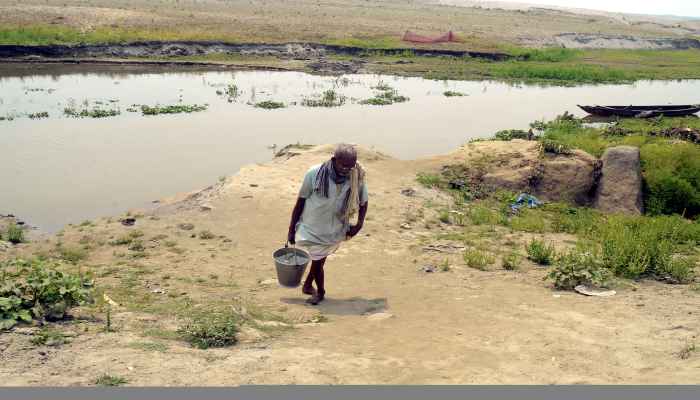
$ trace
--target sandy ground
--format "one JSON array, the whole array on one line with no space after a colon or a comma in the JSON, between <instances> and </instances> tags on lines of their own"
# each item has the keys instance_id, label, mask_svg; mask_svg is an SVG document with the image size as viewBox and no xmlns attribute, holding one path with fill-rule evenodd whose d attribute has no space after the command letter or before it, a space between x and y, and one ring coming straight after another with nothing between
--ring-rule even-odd
<instances>
[{"instance_id":1,"label":"sandy ground","mask_svg":"<svg viewBox=\"0 0 700 400\"><path fill-rule=\"evenodd\" d=\"M137 218L136 227L123 227L116 219L95 221L93 227L67 227L60 238L67 244L90 234L90 240L107 239L138 228L148 237L164 233L184 251L180 254L167 251L159 240L149 241L148 256L138 261L145 272L137 277L139 287L162 287L169 293L185 293L196 302L227 301L237 298L284 316L287 327L272 334L245 328L238 346L198 351L179 341L147 338L146 330L171 326L177 322L164 315L129 310L130 297L107 291L122 305L112 315L118 332L102 333L104 314L80 323L65 323L59 327L75 336L71 343L58 347L35 347L28 342L33 328L23 328L0 335L0 385L91 385L102 373L123 377L132 385L349 384L700 384L700 354L693 352L684 360L678 353L689 344L697 342L699 293L688 286L673 286L649 281L625 283L612 298L597 298L553 290L542 279L547 270L525 262L520 271L504 271L498 262L486 272L466 267L459 252L430 252L424 247L440 243L435 237L454 228L429 222L435 218L427 203L438 204L449 201L437 192L419 187L415 181L417 171L433 170L450 161L466 159L473 152L515 151L509 143L480 143L450 155L415 161L400 161L366 149L359 157L368 170L370 205L365 229L328 260L326 270L327 300L316 307L306 305L300 290L277 287L271 253L283 244L290 213L302 176L308 167L325 160L332 148L326 145L244 169L231 178L181 202L164 204L156 213ZM98 274L97 284L109 287L126 269L113 247L97 245L86 261ZM510 246L521 247L532 235L471 227L476 236L496 254ZM221 237L210 241L190 237L190 232L176 227L183 222L195 224L194 233L204 228ZM24 245L4 252L4 256L35 251L54 242ZM134 343L162 343L162 352L135 348ZM422 266L449 264L449 271L422 272ZM572 239L559 235L547 237L559 246L570 245ZM414 196L402 195L401 190L415 188ZM104 272L108 268L125 270Z\"/></svg>"},{"instance_id":2,"label":"sandy ground","mask_svg":"<svg viewBox=\"0 0 700 400\"><path fill-rule=\"evenodd\" d=\"M0 0L0 23L13 25L40 24L71 27L87 32L99 29L148 30L163 40L179 37L210 40L217 39L239 42L291 42L298 41L321 42L354 39L374 39L391 40L390 46L401 45L400 39L406 30L429 35L439 35L449 30L458 34L465 42L431 46L477 50L494 50L505 43L533 46L542 45L561 45L556 35L570 32L593 35L617 35L658 38L663 37L682 38L700 35L700 23L692 20L641 19L620 14L557 10L541 8L498 8L474 7L475 2L455 1L439 4L435 1L386 1L334 0L321 2L306 0L224 1L177 1L113 0L55 0L25 1Z\"/></svg>"}]
</instances>

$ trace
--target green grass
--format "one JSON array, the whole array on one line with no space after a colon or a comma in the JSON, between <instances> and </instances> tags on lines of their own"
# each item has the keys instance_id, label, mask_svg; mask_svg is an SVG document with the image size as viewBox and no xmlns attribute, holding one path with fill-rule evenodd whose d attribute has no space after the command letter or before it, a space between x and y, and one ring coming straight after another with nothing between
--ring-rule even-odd
<instances>
[{"instance_id":1,"label":"green grass","mask_svg":"<svg viewBox=\"0 0 700 400\"><path fill-rule=\"evenodd\" d=\"M524 61L555 62L571 61L572 60L578 58L584 54L584 51L575 49L559 48L551 48L537 49L514 47L504 47L505 52Z\"/></svg>"},{"instance_id":2,"label":"green grass","mask_svg":"<svg viewBox=\"0 0 700 400\"><path fill-rule=\"evenodd\" d=\"M168 351L168 346L162 343L156 342L132 342L127 345L128 348L139 350L147 351L160 352L162 353Z\"/></svg>"},{"instance_id":3,"label":"green grass","mask_svg":"<svg viewBox=\"0 0 700 400\"><path fill-rule=\"evenodd\" d=\"M256 108L267 109L276 109L285 108L286 106L285 104L281 102L271 101L261 101L263 102L259 102L254 105Z\"/></svg>"},{"instance_id":4,"label":"green grass","mask_svg":"<svg viewBox=\"0 0 700 400\"><path fill-rule=\"evenodd\" d=\"M143 116L149 115L172 114L200 112L204 111L208 108L208 104L200 105L196 104L190 105L185 105L179 104L177 105L167 105L163 106L159 105L153 106L143 105L139 108ZM138 111L134 108L131 108L126 111Z\"/></svg>"},{"instance_id":5,"label":"green grass","mask_svg":"<svg viewBox=\"0 0 700 400\"><path fill-rule=\"evenodd\" d=\"M647 213L654 215L675 213L693 217L700 214L700 146L689 142L679 142L662 136L667 132L671 131L675 128L684 128L700 131L700 120L696 118L658 118L649 120L633 119L623 119L609 128L596 128L584 126L580 120L560 119L545 123L539 123L534 125L544 129L542 142L583 150L597 157L601 156L608 147L623 145L640 147L642 171L644 183L644 202Z\"/></svg>"},{"instance_id":6,"label":"green grass","mask_svg":"<svg viewBox=\"0 0 700 400\"><path fill-rule=\"evenodd\" d=\"M327 90L320 95L318 99L314 98L310 99L303 99L301 103L303 106L312 107L338 107L344 105L346 100L346 97L338 93L333 90Z\"/></svg>"},{"instance_id":7,"label":"green grass","mask_svg":"<svg viewBox=\"0 0 700 400\"><path fill-rule=\"evenodd\" d=\"M521 256L516 252L511 252L502 258L502 265L503 269L512 271L514 270L518 270L520 265Z\"/></svg>"},{"instance_id":8,"label":"green grass","mask_svg":"<svg viewBox=\"0 0 700 400\"><path fill-rule=\"evenodd\" d=\"M533 239L525 247L527 254L528 259L540 265L549 265L553 263L556 257L556 252L554 247L550 244L545 244L545 242L541 240Z\"/></svg>"},{"instance_id":9,"label":"green grass","mask_svg":"<svg viewBox=\"0 0 700 400\"><path fill-rule=\"evenodd\" d=\"M129 382L126 379L122 377L104 374L95 380L95 385L100 386L108 386L106 387L120 386Z\"/></svg>"},{"instance_id":10,"label":"green grass","mask_svg":"<svg viewBox=\"0 0 700 400\"><path fill-rule=\"evenodd\" d=\"M59 346L68 343L69 339L61 332L50 327L45 326L30 339L30 342L36 346Z\"/></svg>"},{"instance_id":11,"label":"green grass","mask_svg":"<svg viewBox=\"0 0 700 400\"><path fill-rule=\"evenodd\" d=\"M233 345L237 343L237 334L242 320L239 316L228 311L229 312L209 312L196 315L177 329L182 338L193 346L200 349L207 349L213 347L223 347Z\"/></svg>"},{"instance_id":12,"label":"green grass","mask_svg":"<svg viewBox=\"0 0 700 400\"><path fill-rule=\"evenodd\" d=\"M26 242L26 238L24 233L24 229L17 225L13 223L8 225L4 233L5 234L0 235L3 239L14 244L17 244Z\"/></svg>"},{"instance_id":13,"label":"green grass","mask_svg":"<svg viewBox=\"0 0 700 400\"><path fill-rule=\"evenodd\" d=\"M468 249L464 252L463 257L465 262L469 267L481 270L487 270L489 265L493 264L495 260L494 256L487 252L477 249Z\"/></svg>"},{"instance_id":14,"label":"green grass","mask_svg":"<svg viewBox=\"0 0 700 400\"><path fill-rule=\"evenodd\" d=\"M505 63L493 65L491 72L496 78L530 82L536 81L557 82L586 83L613 83L630 82L639 78L635 75L624 70L601 66L580 64L567 66L556 64L555 65L538 63L507 62Z\"/></svg>"}]
</instances>

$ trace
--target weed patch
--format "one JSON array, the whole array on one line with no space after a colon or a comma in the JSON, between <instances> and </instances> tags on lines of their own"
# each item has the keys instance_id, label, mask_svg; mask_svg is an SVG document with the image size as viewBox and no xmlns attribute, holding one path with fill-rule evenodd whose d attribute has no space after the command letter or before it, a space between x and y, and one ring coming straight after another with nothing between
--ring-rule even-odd
<instances>
[{"instance_id":1,"label":"weed patch","mask_svg":"<svg viewBox=\"0 0 700 400\"><path fill-rule=\"evenodd\" d=\"M271 101L264 101L256 103L255 103L254 107L264 109L276 109L285 108L286 106L285 104L281 102Z\"/></svg>"},{"instance_id":2,"label":"weed patch","mask_svg":"<svg viewBox=\"0 0 700 400\"><path fill-rule=\"evenodd\" d=\"M236 336L239 331L240 317L230 312L213 312L209 313L203 313L195 316L185 324L178 328L178 332L183 339L195 347L202 349L207 349L213 347L222 347L234 345L238 341Z\"/></svg>"},{"instance_id":3,"label":"weed patch","mask_svg":"<svg viewBox=\"0 0 700 400\"><path fill-rule=\"evenodd\" d=\"M463 256L464 260L469 267L481 270L487 270L487 267L495 262L495 258L490 254L486 252L476 249L467 249Z\"/></svg>"},{"instance_id":4,"label":"weed patch","mask_svg":"<svg viewBox=\"0 0 700 400\"><path fill-rule=\"evenodd\" d=\"M550 265L554 261L556 254L555 248L551 245L547 245L541 240L534 239L527 244L525 248L529 259L534 262L540 265Z\"/></svg>"}]
</instances>

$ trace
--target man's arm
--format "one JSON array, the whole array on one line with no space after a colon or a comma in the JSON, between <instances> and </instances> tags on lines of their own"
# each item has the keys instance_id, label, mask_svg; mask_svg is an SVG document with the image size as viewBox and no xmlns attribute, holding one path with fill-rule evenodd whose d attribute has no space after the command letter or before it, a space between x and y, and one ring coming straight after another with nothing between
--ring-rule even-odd
<instances>
[{"instance_id":1,"label":"man's arm","mask_svg":"<svg viewBox=\"0 0 700 400\"><path fill-rule=\"evenodd\" d=\"M360 206L358 213L358 220L356 225L350 227L347 233L348 236L353 237L362 229L368 208L368 202L366 202Z\"/></svg>"},{"instance_id":2,"label":"man's arm","mask_svg":"<svg viewBox=\"0 0 700 400\"><path fill-rule=\"evenodd\" d=\"M295 244L295 240L296 226L302 214L305 204L305 198L298 197L296 203L292 212L291 220L288 233L288 242L291 244Z\"/></svg>"}]
</instances>

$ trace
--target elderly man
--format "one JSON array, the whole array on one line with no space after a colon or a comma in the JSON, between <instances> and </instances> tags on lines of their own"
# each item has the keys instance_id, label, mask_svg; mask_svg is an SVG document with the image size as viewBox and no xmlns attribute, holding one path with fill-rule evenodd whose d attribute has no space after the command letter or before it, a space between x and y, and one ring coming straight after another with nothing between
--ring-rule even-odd
<instances>
[{"instance_id":1,"label":"elderly man","mask_svg":"<svg viewBox=\"0 0 700 400\"><path fill-rule=\"evenodd\" d=\"M297 243L309 251L312 261L311 268L303 285L302 292L312 297L306 301L315 305L324 300L326 294L324 283L324 265L327 257L338 249L341 242L355 236L362 229L368 206L368 194L365 182L365 173L362 167L357 161L357 152L353 146L341 143L335 150L334 156L330 160L309 169L304 178L292 215L287 240L292 244ZM350 219L357 214L357 224L351 225ZM316 289L312 288L315 280Z\"/></svg>"}]
</instances>

